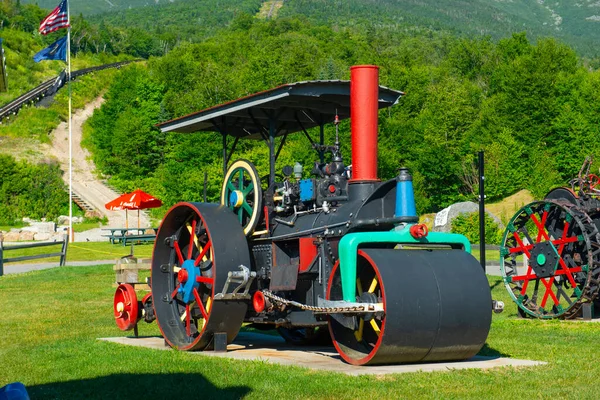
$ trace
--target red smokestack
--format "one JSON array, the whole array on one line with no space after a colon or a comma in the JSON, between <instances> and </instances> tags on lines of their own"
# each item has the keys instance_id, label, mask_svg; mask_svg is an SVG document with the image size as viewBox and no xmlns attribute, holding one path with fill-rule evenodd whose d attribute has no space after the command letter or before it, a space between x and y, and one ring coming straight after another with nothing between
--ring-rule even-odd
<instances>
[{"instance_id":1,"label":"red smokestack","mask_svg":"<svg viewBox=\"0 0 600 400\"><path fill-rule=\"evenodd\" d=\"M378 76L379 67L373 65L351 66L350 100L351 104L351 133L352 155L352 181L377 181L377 154L378 132L378 91L379 87Z\"/></svg>"}]
</instances>

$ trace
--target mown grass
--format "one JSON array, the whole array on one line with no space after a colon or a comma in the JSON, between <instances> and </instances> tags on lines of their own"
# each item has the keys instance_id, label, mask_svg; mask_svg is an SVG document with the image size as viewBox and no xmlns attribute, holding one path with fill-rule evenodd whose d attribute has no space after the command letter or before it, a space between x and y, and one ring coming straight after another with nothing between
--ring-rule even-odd
<instances>
[{"instance_id":1,"label":"mown grass","mask_svg":"<svg viewBox=\"0 0 600 400\"><path fill-rule=\"evenodd\" d=\"M112 318L112 303L114 274L110 266L68 267L0 277L0 307L2 311L0 335L0 386L15 381L21 381L26 385L32 399L135 398L159 399L184 397L201 398L306 398L343 399L372 398L376 399L401 398L597 398L596 385L600 371L597 361L600 355L597 339L600 333L600 324L573 322L524 320L518 318L499 279L490 278L494 297L508 302L507 312L494 316L490 335L482 354L487 354L546 361L547 365L532 367L402 374L379 377L367 376L355 377L300 368L272 365L262 361L236 361L173 351L162 351L130 347L98 341L98 337L125 336L129 334L118 330ZM140 335L156 335L160 332L155 324L141 324Z\"/></svg>"},{"instance_id":2,"label":"mown grass","mask_svg":"<svg viewBox=\"0 0 600 400\"><path fill-rule=\"evenodd\" d=\"M9 231L14 228L21 228L25 226L28 226L28 224L22 222L18 222L18 223L11 225L0 225L0 231L8 232Z\"/></svg>"},{"instance_id":3,"label":"mown grass","mask_svg":"<svg viewBox=\"0 0 600 400\"><path fill-rule=\"evenodd\" d=\"M112 244L107 241L105 242L77 242L69 244L67 255L67 261L88 261L116 259L131 253L131 246L123 246L119 244ZM6 253L5 256L15 257L40 254L58 251L60 244L55 249L51 247L14 250ZM153 243L142 243L133 246L133 253L136 257L143 258L148 258L152 256ZM499 262L499 250L486 250L486 258L487 262ZM479 245L473 244L471 253L478 261L480 258ZM43 259L39 262L59 262L59 257ZM7 247L11 245L10 243L4 243ZM27 263L32 261L22 262Z\"/></svg>"},{"instance_id":4,"label":"mown grass","mask_svg":"<svg viewBox=\"0 0 600 400\"><path fill-rule=\"evenodd\" d=\"M93 229L102 227L107 224L108 220L106 216L102 219L96 218L85 219L83 222L75 223L73 225L73 232L82 232Z\"/></svg>"},{"instance_id":5,"label":"mown grass","mask_svg":"<svg viewBox=\"0 0 600 400\"><path fill-rule=\"evenodd\" d=\"M130 254L132 250L132 246L123 246L119 244L111 244L108 240L105 242L76 242L68 244L67 255L67 262L108 260L115 260ZM62 244L62 242L57 242L56 246L41 247L24 249L5 250L12 245L17 245L20 243L5 243L5 247L4 258L10 258L60 252ZM133 253L135 257L142 258L150 258L152 254L153 244L148 242L147 244L138 244L133 246ZM59 257L51 257L36 260L24 261L15 264L40 263L59 263Z\"/></svg>"}]
</instances>

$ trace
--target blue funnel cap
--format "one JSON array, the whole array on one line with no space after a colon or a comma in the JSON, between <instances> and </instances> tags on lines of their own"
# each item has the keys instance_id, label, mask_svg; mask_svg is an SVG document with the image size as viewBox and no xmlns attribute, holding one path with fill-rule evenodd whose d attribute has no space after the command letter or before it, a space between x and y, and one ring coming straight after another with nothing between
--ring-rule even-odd
<instances>
[{"instance_id":1,"label":"blue funnel cap","mask_svg":"<svg viewBox=\"0 0 600 400\"><path fill-rule=\"evenodd\" d=\"M412 176L409 172L408 168L404 167L399 169L399 173L396 178L397 184L396 196L395 217L417 217L416 208L414 197L414 192L412 182Z\"/></svg>"}]
</instances>

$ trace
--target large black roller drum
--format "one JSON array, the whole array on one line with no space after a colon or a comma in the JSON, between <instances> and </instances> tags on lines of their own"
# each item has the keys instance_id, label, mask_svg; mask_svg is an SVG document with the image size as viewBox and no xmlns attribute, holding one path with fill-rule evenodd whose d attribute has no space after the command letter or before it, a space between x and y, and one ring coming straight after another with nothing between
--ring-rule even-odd
<instances>
[{"instance_id":1,"label":"large black roller drum","mask_svg":"<svg viewBox=\"0 0 600 400\"><path fill-rule=\"evenodd\" d=\"M384 303L385 315L368 314L351 318L330 317L330 331L336 348L344 360L354 365L405 363L468 359L475 355L483 347L490 329L492 300L488 282L478 262L468 253L458 250L419 250L363 249L358 251L357 280L357 301ZM335 266L329 283L328 296L330 300L342 300L342 294L339 267Z\"/></svg>"},{"instance_id":2,"label":"large black roller drum","mask_svg":"<svg viewBox=\"0 0 600 400\"><path fill-rule=\"evenodd\" d=\"M158 232L152 258L152 292L157 322L166 341L173 347L183 350L200 350L211 347L214 333L222 332L227 334L227 342L231 343L241 327L247 308L247 301L238 299L234 300L220 300L215 298L223 289L230 271L239 271L239 265L250 267L249 251L243 231L233 213L226 206L202 203L179 203L172 207L165 216ZM229 291L238 285L229 286Z\"/></svg>"}]
</instances>

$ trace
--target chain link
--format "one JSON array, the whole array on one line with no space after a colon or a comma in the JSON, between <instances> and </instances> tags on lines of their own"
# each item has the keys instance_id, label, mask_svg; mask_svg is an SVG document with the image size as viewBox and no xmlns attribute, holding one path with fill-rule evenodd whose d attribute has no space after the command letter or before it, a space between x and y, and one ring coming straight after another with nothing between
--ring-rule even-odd
<instances>
[{"instance_id":1,"label":"chain link","mask_svg":"<svg viewBox=\"0 0 600 400\"><path fill-rule=\"evenodd\" d=\"M335 307L325 307L311 306L297 302L298 301L289 300L276 295L266 289L261 292L267 297L275 302L283 304L290 305L297 307L303 310L307 310L319 313L324 313L329 314L333 313L354 312L358 312L365 311L365 306Z\"/></svg>"}]
</instances>

